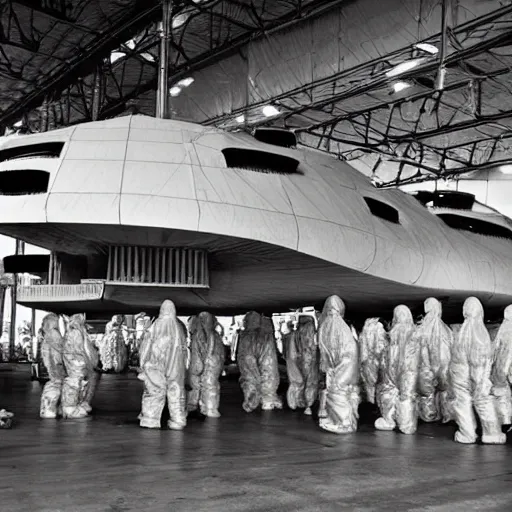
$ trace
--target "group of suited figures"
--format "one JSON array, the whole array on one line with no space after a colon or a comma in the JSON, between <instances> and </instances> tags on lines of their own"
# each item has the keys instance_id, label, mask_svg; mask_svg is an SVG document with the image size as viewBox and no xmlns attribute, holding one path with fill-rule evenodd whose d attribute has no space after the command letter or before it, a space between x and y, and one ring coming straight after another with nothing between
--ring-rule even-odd
<instances>
[{"instance_id":1,"label":"group of suited figures","mask_svg":"<svg viewBox=\"0 0 512 512\"><path fill-rule=\"evenodd\" d=\"M470 296L463 305L464 322L456 334L442 321L442 305L436 298L425 300L425 316L416 327L409 307L402 305L396 306L389 333L378 318L367 319L357 341L353 331L344 320L345 306L339 296L331 296L326 301L318 322L311 316L301 316L297 326L290 326L284 340L289 381L287 400L290 409L304 408L307 415L319 397L319 426L336 434L356 432L358 420L358 409L362 396L379 407L380 415L374 426L380 430L398 429L405 434L412 434L417 430L418 416L425 421L453 420L459 425L454 440L463 443L474 443L477 439L476 410L482 429L482 443L505 444L506 438L501 426L512 424L512 306L506 307L503 322L493 341L484 323L484 310L478 299ZM160 428L163 409L167 401L170 418L167 427L181 431L186 425L187 413L197 409L209 417L219 417L220 379L224 363L224 349L216 317L206 311L189 319L190 358L187 347L187 328L177 317L173 301L165 300L156 319L145 333L139 347L140 365L138 377L144 384L140 417L140 427ZM97 380L98 353L87 333L84 315L78 314L66 319L65 334L61 335L58 316L49 313L42 322L43 356L50 378L43 391L41 402L41 417L82 417L88 415ZM243 396L243 409L248 413L260 406L266 410L283 407L277 392L279 384L276 344L272 320L255 312L245 314L237 345L237 359Z\"/></svg>"},{"instance_id":2,"label":"group of suited figures","mask_svg":"<svg viewBox=\"0 0 512 512\"><path fill-rule=\"evenodd\" d=\"M506 307L503 321L493 341L484 323L484 310L479 300L473 296L467 299L463 307L464 323L451 329L442 320L442 305L436 298L428 298L424 304L425 315L419 324L415 325L410 309L405 304L395 307L391 327L388 333L379 318L367 319L357 341L344 319L344 303L338 296L332 296L326 301L319 323L317 337L320 360L317 368L314 335L314 324L309 319L292 334L287 351L287 365L290 384L288 391L288 402L291 407L302 406L308 412L316 396L318 384L318 369L325 374L325 389L320 391L319 426L334 433L354 432L357 428L358 406L362 398L377 404L381 416L374 422L377 430L393 430L397 428L406 435L416 433L419 418L426 422L443 421L454 421L459 425L454 440L461 443L475 443L477 439L476 410L482 429L482 442L488 444L502 444L507 441L502 427L512 424L512 306Z\"/></svg>"},{"instance_id":3,"label":"group of suited figures","mask_svg":"<svg viewBox=\"0 0 512 512\"><path fill-rule=\"evenodd\" d=\"M315 316L299 315L298 324L288 323L283 339L289 385L287 393L288 406L292 409L304 408L305 414L312 414L312 405L319 399L319 427L337 434L356 432L358 423L358 407L363 399L378 406L381 416L374 422L377 430L399 430L406 434L416 433L419 418L426 422L454 421L459 425L454 439L461 443L475 443L477 439L477 413L482 429L482 443L501 444L507 442L503 427L512 424L512 306L506 307L503 321L492 341L484 322L484 310L479 300L471 296L463 305L464 323L451 328L442 321L442 304L436 298L428 298L424 304L425 315L417 326L410 310L405 304L395 307L391 327L388 333L379 318L368 318L359 336L345 321L345 305L337 295L327 299L317 324ZM282 406L276 393L279 379L266 325L266 318L249 312L244 319L244 329L240 334L237 358L241 376L240 381L244 396L244 409L249 412L261 403L263 410Z\"/></svg>"}]
</instances>

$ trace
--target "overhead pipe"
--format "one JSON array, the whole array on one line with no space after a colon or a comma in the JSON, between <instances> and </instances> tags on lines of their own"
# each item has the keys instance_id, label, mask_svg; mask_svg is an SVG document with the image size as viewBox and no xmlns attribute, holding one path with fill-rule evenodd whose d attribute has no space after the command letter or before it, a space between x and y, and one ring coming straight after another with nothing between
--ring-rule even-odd
<instances>
[{"instance_id":1,"label":"overhead pipe","mask_svg":"<svg viewBox=\"0 0 512 512\"><path fill-rule=\"evenodd\" d=\"M169 57L171 30L171 22L172 0L162 0L162 21L160 31L160 54L158 82L156 118L167 119L169 111L169 93L168 89L169 75Z\"/></svg>"}]
</instances>

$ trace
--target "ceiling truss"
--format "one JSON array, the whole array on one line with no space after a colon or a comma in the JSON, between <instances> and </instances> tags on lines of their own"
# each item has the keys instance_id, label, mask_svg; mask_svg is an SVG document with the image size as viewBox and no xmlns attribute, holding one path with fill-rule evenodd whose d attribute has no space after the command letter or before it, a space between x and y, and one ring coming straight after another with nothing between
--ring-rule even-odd
<instances>
[{"instance_id":1,"label":"ceiling truss","mask_svg":"<svg viewBox=\"0 0 512 512\"><path fill-rule=\"evenodd\" d=\"M410 47L327 78L310 83L276 97L271 101L283 114L277 119L253 118L250 126L267 125L281 126L295 131L303 145L327 151L346 161L365 162L365 171L373 176L378 186L390 186L438 177L452 177L464 172L491 167L512 161L512 109L510 101L512 94L512 6L507 6L449 32L451 50L446 58L446 81L441 91L435 87L439 63L437 56L421 57L416 47ZM253 113L261 110L262 102L210 120L207 123L229 129L237 129L236 116L243 114L250 119ZM420 58L418 66L392 79L385 72L401 62ZM441 33L422 42L439 46ZM404 91L394 92L392 86L398 82L407 85ZM393 169L393 180L385 171L386 166Z\"/></svg>"},{"instance_id":2,"label":"ceiling truss","mask_svg":"<svg viewBox=\"0 0 512 512\"><path fill-rule=\"evenodd\" d=\"M251 127L262 125L282 126L294 130L303 145L327 151L357 166L382 187L441 177L452 177L471 170L512 162L512 5L504 5L482 17L447 30L446 79L442 88L436 88L440 63L439 56L422 54L414 45L267 99L207 120L208 124L228 129L240 129L237 117L244 113ZM5 85L0 85L0 130L22 125L22 132L36 132L82 122L113 117L128 112L154 112L157 85L160 5L158 0L37 0L4 0L0 5L0 76ZM288 27L341 4L342 0L177 0L173 4L173 23L170 66L172 83L231 54L244 51L244 46L254 38ZM410 59L419 59L417 66L392 78L385 72ZM272 120L253 114L270 101L282 114ZM440 32L422 42L439 46L443 37ZM406 84L403 90L392 89L398 81Z\"/></svg>"}]
</instances>

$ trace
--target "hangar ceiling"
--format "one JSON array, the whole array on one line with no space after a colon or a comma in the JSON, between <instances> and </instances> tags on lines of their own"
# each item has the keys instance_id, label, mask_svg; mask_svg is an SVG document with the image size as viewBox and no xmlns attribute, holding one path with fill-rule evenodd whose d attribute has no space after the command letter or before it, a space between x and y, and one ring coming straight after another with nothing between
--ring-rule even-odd
<instances>
[{"instance_id":1,"label":"hangar ceiling","mask_svg":"<svg viewBox=\"0 0 512 512\"><path fill-rule=\"evenodd\" d=\"M258 125L282 126L295 130L302 144L327 151L349 162L383 186L449 176L511 162L512 118L512 1L508 0L204 0L174 0L173 5L169 87L180 93L170 99L172 116L230 129L248 129ZM31 132L134 112L154 114L158 70L159 22L162 12L159 0L0 0L0 128ZM185 78L195 79L189 87L175 88Z\"/></svg>"}]
</instances>

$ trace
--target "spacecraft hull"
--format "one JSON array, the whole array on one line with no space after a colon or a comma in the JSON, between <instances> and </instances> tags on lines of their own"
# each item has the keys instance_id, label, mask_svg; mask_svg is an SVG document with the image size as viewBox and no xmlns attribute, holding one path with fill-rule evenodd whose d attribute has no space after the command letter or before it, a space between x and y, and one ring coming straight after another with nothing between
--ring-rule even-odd
<instances>
[{"instance_id":1,"label":"spacecraft hull","mask_svg":"<svg viewBox=\"0 0 512 512\"><path fill-rule=\"evenodd\" d=\"M387 314L399 301L415 307L430 295L446 298L448 310L457 309L469 294L478 296L488 308L500 309L512 300L512 275L509 271L512 240L452 229L410 195L398 190L377 190L369 179L348 165L320 152L267 145L243 133L228 133L188 123L155 119L143 116L129 116L26 137L10 138L0 146L0 174L31 169L48 173L48 188L40 193L0 195L0 232L82 261L82 272L64 272L62 284L75 285L93 280L102 283L101 296L82 300L61 300L20 290L20 303L50 310L87 311L92 315L154 309L163 298L173 298L186 314L206 309L219 314L239 313L251 309L274 311L308 305L319 305L330 294L340 294L355 314ZM155 283L121 282L109 279L106 262L112 247L154 248L158 252L174 248L207 251L209 273L207 286L175 285L163 282ZM63 145L57 155L20 155L20 146L44 148L47 143Z\"/></svg>"}]
</instances>

